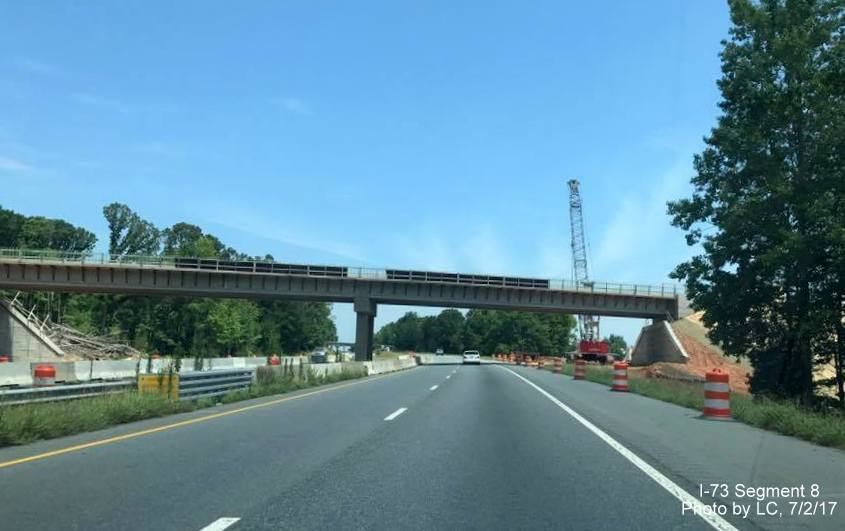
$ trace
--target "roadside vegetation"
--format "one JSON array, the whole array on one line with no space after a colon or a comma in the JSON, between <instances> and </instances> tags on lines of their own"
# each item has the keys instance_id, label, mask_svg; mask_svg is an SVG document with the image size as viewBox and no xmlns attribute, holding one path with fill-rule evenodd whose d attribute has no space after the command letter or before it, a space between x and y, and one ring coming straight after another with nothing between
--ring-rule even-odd
<instances>
[{"instance_id":1,"label":"roadside vegetation","mask_svg":"<svg viewBox=\"0 0 845 531\"><path fill-rule=\"evenodd\" d=\"M837 409L824 410L820 409L812 409L781 399L731 393L731 411L734 419L752 426L809 441L824 446L834 447L845 450L845 416ZM666 379L636 377L629 373L629 386L630 392L700 411L704 408L704 384ZM612 382L612 369L588 365L586 373L586 380L610 386ZM568 362L563 368L563 373L572 376L575 366Z\"/></svg>"},{"instance_id":2,"label":"roadside vegetation","mask_svg":"<svg viewBox=\"0 0 845 531\"><path fill-rule=\"evenodd\" d=\"M375 336L375 344L390 345L401 351L433 352L440 347L447 353L457 354L469 349L479 350L485 356L498 352L524 351L560 354L571 351L574 347L575 318L564 314L471 309L465 315L455 309L446 309L436 316L420 316L414 312L408 312L397 320L384 325Z\"/></svg>"},{"instance_id":3,"label":"roadside vegetation","mask_svg":"<svg viewBox=\"0 0 845 531\"><path fill-rule=\"evenodd\" d=\"M40 318L70 326L86 334L111 337L145 353L157 353L164 356L195 358L250 355L293 354L309 351L337 339L330 304L318 302L159 297L148 297L118 294L19 293L18 300L27 308L34 308ZM103 208L103 215L109 227L108 254L117 260L129 255L190 257L233 260L273 260L272 255L252 256L233 249L197 225L182 222L160 229L124 204L112 203ZM0 206L0 248L32 249L84 254L93 252L98 241L93 232L60 219L23 215Z\"/></svg>"},{"instance_id":4,"label":"roadside vegetation","mask_svg":"<svg viewBox=\"0 0 845 531\"><path fill-rule=\"evenodd\" d=\"M705 139L705 148L693 158L692 194L667 204L672 224L682 230L694 256L677 266L671 276L685 283L687 297L695 310L701 310L711 340L731 356L750 360L753 367L749 390L755 395L773 396L814 409L825 403L824 392L834 389L845 412L845 179L845 159L842 155L845 115L845 33L845 10L840 0L754 2L747 0L729 1L732 26L721 53L722 77L718 81L721 114ZM786 408L762 417L750 416L758 423L791 424L793 415ZM813 376L816 371L824 371L833 364L832 376L821 382Z\"/></svg>"},{"instance_id":5,"label":"roadside vegetation","mask_svg":"<svg viewBox=\"0 0 845 531\"><path fill-rule=\"evenodd\" d=\"M345 370L336 374L318 375L308 369L289 369L278 367L259 367L255 384L247 389L237 390L222 396L191 401L176 401L157 394L144 394L132 391L107 396L65 401L11 406L0 406L0 447L18 445L103 429L117 425L146 419L193 411L214 406L219 403L226 404L267 396L276 395L366 376L366 370Z\"/></svg>"}]
</instances>

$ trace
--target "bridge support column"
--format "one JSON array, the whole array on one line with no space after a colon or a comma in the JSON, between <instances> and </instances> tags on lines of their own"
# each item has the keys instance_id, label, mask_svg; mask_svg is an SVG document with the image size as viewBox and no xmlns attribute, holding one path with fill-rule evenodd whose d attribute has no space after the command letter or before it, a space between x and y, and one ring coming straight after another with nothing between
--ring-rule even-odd
<instances>
[{"instance_id":1,"label":"bridge support column","mask_svg":"<svg viewBox=\"0 0 845 531\"><path fill-rule=\"evenodd\" d=\"M374 319L377 312L377 304L368 298L356 298L354 302L354 309L356 313L356 324L355 357L356 361L371 361L373 348Z\"/></svg>"}]
</instances>

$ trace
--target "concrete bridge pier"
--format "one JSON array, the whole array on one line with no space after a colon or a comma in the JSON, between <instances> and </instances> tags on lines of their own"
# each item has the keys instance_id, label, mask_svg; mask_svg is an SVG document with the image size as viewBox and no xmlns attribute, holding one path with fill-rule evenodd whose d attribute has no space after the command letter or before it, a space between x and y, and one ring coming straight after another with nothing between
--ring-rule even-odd
<instances>
[{"instance_id":1,"label":"concrete bridge pier","mask_svg":"<svg viewBox=\"0 0 845 531\"><path fill-rule=\"evenodd\" d=\"M374 321L377 311L377 305L372 299L365 297L359 297L354 300L354 308L356 315L355 361L371 361L373 350Z\"/></svg>"}]
</instances>

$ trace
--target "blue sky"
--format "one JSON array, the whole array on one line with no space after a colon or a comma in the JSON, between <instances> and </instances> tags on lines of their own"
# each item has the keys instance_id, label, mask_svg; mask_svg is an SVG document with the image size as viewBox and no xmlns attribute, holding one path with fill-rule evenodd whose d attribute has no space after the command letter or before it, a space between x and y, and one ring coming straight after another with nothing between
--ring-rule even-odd
<instances>
[{"instance_id":1,"label":"blue sky","mask_svg":"<svg viewBox=\"0 0 845 531\"><path fill-rule=\"evenodd\" d=\"M666 283L668 271L691 254L680 231L669 226L665 201L689 194L692 158L718 114L719 41L727 36L728 14L723 2L668 0L644 2L182 2L2 2L0 13L0 204L26 214L59 217L92 229L107 242L102 205L122 201L162 228L181 221L195 223L242 251L293 261L499 273L559 278L571 276L566 179L581 180L594 278L604 281ZM606 319L603 331L635 339L642 320ZM352 305L334 305L341 341L355 336ZM377 326L400 316L408 307L380 307Z\"/></svg>"}]
</instances>

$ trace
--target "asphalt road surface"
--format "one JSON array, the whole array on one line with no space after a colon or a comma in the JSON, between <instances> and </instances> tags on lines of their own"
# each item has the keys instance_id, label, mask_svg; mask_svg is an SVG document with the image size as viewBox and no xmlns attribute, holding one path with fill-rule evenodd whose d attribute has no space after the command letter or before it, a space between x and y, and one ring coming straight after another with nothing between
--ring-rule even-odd
<instances>
[{"instance_id":1,"label":"asphalt road surface","mask_svg":"<svg viewBox=\"0 0 845 531\"><path fill-rule=\"evenodd\" d=\"M38 529L207 530L288 529L650 529L845 529L845 454L735 423L702 420L696 412L638 396L610 392L606 387L526 367L476 366L426 366L390 375L346 382L324 388L224 406L185 415L145 421L98 432L0 450L0 530ZM737 498L735 487L806 487L805 498ZM713 482L732 491L716 506L730 508L726 516L711 515L714 498L700 493ZM815 502L815 515L793 515L789 501ZM819 502L839 502L833 515L819 515ZM732 516L733 506L747 507L748 516ZM781 514L757 515L759 509L772 511L774 501ZM817 497L810 494L812 484L818 484Z\"/></svg>"}]
</instances>

